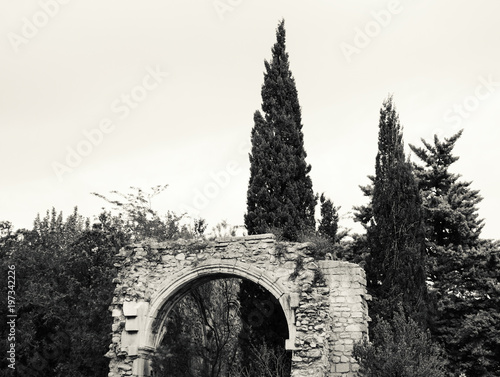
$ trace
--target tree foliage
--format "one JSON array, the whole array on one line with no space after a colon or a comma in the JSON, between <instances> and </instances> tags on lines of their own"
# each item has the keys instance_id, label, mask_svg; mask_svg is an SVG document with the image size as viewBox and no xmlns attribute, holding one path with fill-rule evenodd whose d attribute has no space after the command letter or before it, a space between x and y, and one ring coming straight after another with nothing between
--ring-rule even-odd
<instances>
[{"instance_id":1,"label":"tree foliage","mask_svg":"<svg viewBox=\"0 0 500 377\"><path fill-rule=\"evenodd\" d=\"M273 232L281 239L291 241L298 241L303 235L316 233L314 213L317 200L312 188L312 182L309 175L311 167L306 161L307 154L304 148L301 113L295 81L289 68L289 59L285 44L286 37L284 20L281 20L276 31L276 42L272 48L271 62L265 61L264 81L261 92L262 100L262 112L256 111L254 115L254 126L251 133L250 176L247 194L247 212L244 217L245 224L249 234ZM240 339L241 348L249 350L250 348L271 350L272 354L279 355L283 352L287 329L282 331L284 317L277 315L279 305L273 305L274 313L264 317L259 326L252 325L250 320L253 315L262 316L255 308L256 303L273 302L274 298L269 292L259 289L252 283L243 281L240 292L242 318L247 325ZM252 365L258 365L260 358L254 353L246 352L243 359L243 366L253 377L261 374Z\"/></svg>"},{"instance_id":2,"label":"tree foliage","mask_svg":"<svg viewBox=\"0 0 500 377\"><path fill-rule=\"evenodd\" d=\"M152 208L152 198L158 195L166 189L169 185L158 185L150 189L149 193L140 188L135 187L131 187L132 192L127 193L123 193L116 191L110 191L114 199L98 193L92 194L104 200L113 206L113 211L116 211L115 220L121 223L122 230L132 239L144 239L151 238L161 241L173 239L180 237L191 238L193 232L189 230L186 226L181 226L180 221L182 217L168 210L165 215L161 216L157 211ZM196 233L203 233L206 227L203 219L197 219L194 223Z\"/></svg>"},{"instance_id":3,"label":"tree foliage","mask_svg":"<svg viewBox=\"0 0 500 377\"><path fill-rule=\"evenodd\" d=\"M372 215L367 231L367 242L369 249L369 255L366 262L367 278L367 286L374 298L372 306L372 314L377 314L389 319L400 302L407 313L412 313L420 321L425 322L426 311L425 302L427 293L425 283L425 253L423 237L421 199L411 166L405 159L404 148L400 123L391 96L384 103L380 112L378 148L376 159L372 199L371 203Z\"/></svg>"},{"instance_id":4,"label":"tree foliage","mask_svg":"<svg viewBox=\"0 0 500 377\"><path fill-rule=\"evenodd\" d=\"M460 158L452 155L452 151L457 141L462 135L462 131L442 141L435 135L433 145L422 139L423 148L410 145L411 149L425 166L414 164L415 170L422 196L425 213L426 232L428 239L437 245L444 246L453 245L472 246L478 241L484 222L478 218L477 205L482 199L478 191L470 188L471 182L459 181L460 175L451 173L448 168Z\"/></svg>"},{"instance_id":5,"label":"tree foliage","mask_svg":"<svg viewBox=\"0 0 500 377\"><path fill-rule=\"evenodd\" d=\"M453 155L453 148L462 134L461 131L451 137L440 141L435 135L433 144L422 140L424 148L410 147L423 164L413 164L413 170L416 176L422 200L426 253L426 266L428 282L430 286L429 300L431 309L428 323L433 337L442 345L447 362L447 370L450 375L487 376L499 374L500 346L500 329L498 324L499 290L498 262L499 258L498 243L479 239L483 223L477 212L477 205L482 199L478 191L471 188L471 182L460 182L460 174L450 173L450 166L459 159ZM370 259L373 244L369 240L370 228L374 219L374 207L372 202L367 205L356 207L356 219L364 224L368 231L368 236L357 236L353 242L351 260L364 263ZM364 194L370 198L374 197L374 184L361 187ZM371 181L375 183L375 177L370 177ZM372 335L378 330L372 329Z\"/></svg>"},{"instance_id":6,"label":"tree foliage","mask_svg":"<svg viewBox=\"0 0 500 377\"><path fill-rule=\"evenodd\" d=\"M479 239L483 223L477 212L477 204L482 200L478 190L471 189L471 182L460 181L460 175L449 172L450 166L458 160L452 153L456 143L462 135L462 130L456 134L441 141L435 135L433 144L422 140L423 148L411 146L413 151L424 165L414 165L423 199L425 217L429 276L432 286L432 296L435 308L432 314L431 327L432 335L443 344L449 362L447 367L452 374L464 373L468 376L481 376L500 374L500 347L499 306L499 244Z\"/></svg>"},{"instance_id":7,"label":"tree foliage","mask_svg":"<svg viewBox=\"0 0 500 377\"><path fill-rule=\"evenodd\" d=\"M330 199L325 197L324 193L320 195L321 213L321 217L318 228L318 234L321 236L326 237L330 239L333 244L338 240L338 234L337 236L339 218L338 211L339 208L335 207L333 203Z\"/></svg>"},{"instance_id":8,"label":"tree foliage","mask_svg":"<svg viewBox=\"0 0 500 377\"><path fill-rule=\"evenodd\" d=\"M108 310L114 289L112 281L114 275L113 256L124 241L123 235L117 230L89 226L89 222L78 214L77 210L64 221L62 214L53 210L43 218L37 217L32 230L21 230L2 238L1 266L4 271L9 264L15 266L16 276L16 334L16 368L20 375L33 376L106 376L108 368L108 360L104 358L111 340L109 332L112 323ZM2 358L2 369L7 370Z\"/></svg>"},{"instance_id":9,"label":"tree foliage","mask_svg":"<svg viewBox=\"0 0 500 377\"><path fill-rule=\"evenodd\" d=\"M243 352L241 360L242 371L244 376L260 377L264 375L270 370L282 370L284 373L276 376L290 376L291 360L291 355L285 351L285 340L289 337L286 317L278 300L265 289L251 282L246 282L240 286L239 297L241 312L242 328L239 337L239 345ZM279 366L271 364L278 359L283 363Z\"/></svg>"},{"instance_id":10,"label":"tree foliage","mask_svg":"<svg viewBox=\"0 0 500 377\"><path fill-rule=\"evenodd\" d=\"M358 360L364 377L385 377L389 376L406 377L446 377L442 352L431 339L430 332L422 330L421 326L412 319L406 316L401 306L394 314L393 318L389 320L378 318L372 333L372 342L365 341L354 346L353 356Z\"/></svg>"},{"instance_id":11,"label":"tree foliage","mask_svg":"<svg viewBox=\"0 0 500 377\"><path fill-rule=\"evenodd\" d=\"M161 240L193 235L189 228L180 226L180 217L170 212L166 217L159 216L151 207L150 198L162 191L159 185L150 195L137 188L135 194L114 193L121 199L108 201L119 211L117 215L103 211L91 226L89 220L82 217L76 209L66 220L54 208L43 217L37 216L32 229L13 232L9 222L1 222L2 236L0 240L2 270L6 270L7 266L15 266L16 272L17 321L16 366L19 374L29 376L107 376L109 360L104 357L109 348L112 319L108 311L114 291L113 279L116 275L113 258L120 248L134 240L156 237ZM194 226L199 237L206 227L204 221L199 218ZM8 305L2 305L2 314L6 309ZM7 334L2 326L2 336ZM2 367L6 367L4 357ZM6 347L3 341L0 347Z\"/></svg>"},{"instance_id":12,"label":"tree foliage","mask_svg":"<svg viewBox=\"0 0 500 377\"><path fill-rule=\"evenodd\" d=\"M273 229L280 229L284 238L291 241L296 241L302 233L315 231L314 211L317 200L312 189L312 182L309 176L311 168L305 161L306 155L303 139L301 113L295 81L289 68L288 54L285 49L285 34L284 21L280 21L276 34L277 40L272 49L272 58L270 62L265 61L264 83L261 91L263 117L260 111L254 113L254 126L251 134L252 148L250 156L250 177L247 195L247 212L245 216L245 223L249 234L265 233Z\"/></svg>"},{"instance_id":13,"label":"tree foliage","mask_svg":"<svg viewBox=\"0 0 500 377\"><path fill-rule=\"evenodd\" d=\"M168 315L163 342L153 361L153 367L158 377L190 377L205 376L209 377L236 376L236 370L239 370L241 353L238 344L238 338L241 328L238 298L239 282L237 278L211 281L193 289L177 304L175 309Z\"/></svg>"},{"instance_id":14,"label":"tree foliage","mask_svg":"<svg viewBox=\"0 0 500 377\"><path fill-rule=\"evenodd\" d=\"M500 374L500 304L500 247L499 242L481 241L478 245L472 248L438 246L436 251L432 292L436 306L431 328L433 335L444 347L449 363L448 369L453 374L464 373L468 376L487 376Z\"/></svg>"}]
</instances>

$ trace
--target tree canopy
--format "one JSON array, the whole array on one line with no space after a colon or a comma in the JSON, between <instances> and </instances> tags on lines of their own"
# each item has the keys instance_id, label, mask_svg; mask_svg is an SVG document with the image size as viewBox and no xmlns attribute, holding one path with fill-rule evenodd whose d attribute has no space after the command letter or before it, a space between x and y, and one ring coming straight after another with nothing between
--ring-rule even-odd
<instances>
[{"instance_id":1,"label":"tree canopy","mask_svg":"<svg viewBox=\"0 0 500 377\"><path fill-rule=\"evenodd\" d=\"M284 20L279 23L276 33L277 40L272 49L271 62L265 61L264 83L261 91L263 116L259 110L254 113L254 125L251 135L252 147L250 157L250 177L247 194L247 212L244 217L249 234L256 234L278 229L284 238L291 241L298 240L301 234L314 231L315 227L314 213L317 200L312 189L312 183L309 173L312 167L305 162L306 155L303 139L301 113L295 81L289 67L288 54L285 48Z\"/></svg>"},{"instance_id":2,"label":"tree canopy","mask_svg":"<svg viewBox=\"0 0 500 377\"><path fill-rule=\"evenodd\" d=\"M373 183L373 193L371 202L372 216L367 231L367 241L369 252L366 264L368 289L374 297L372 306L373 314L378 314L385 318L389 318L401 303L406 313L410 313L420 321L425 321L426 312L425 303L427 293L425 283L425 255L421 200L416 180L413 175L411 164L406 161L405 157L401 125L391 96L384 102L380 112L378 146Z\"/></svg>"}]
</instances>

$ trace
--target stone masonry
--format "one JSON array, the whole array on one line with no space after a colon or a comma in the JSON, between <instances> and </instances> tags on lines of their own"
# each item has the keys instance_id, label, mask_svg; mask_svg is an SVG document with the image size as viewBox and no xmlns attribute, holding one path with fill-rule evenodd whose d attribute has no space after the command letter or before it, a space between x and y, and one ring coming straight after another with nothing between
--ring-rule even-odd
<instances>
[{"instance_id":1,"label":"stone masonry","mask_svg":"<svg viewBox=\"0 0 500 377\"><path fill-rule=\"evenodd\" d=\"M289 332L285 347L292 352L292 377L317 377L358 376L358 365L352 357L353 344L366 337L368 320L365 272L357 265L348 262L329 260L315 261L312 255L315 245L308 243L296 243L276 242L272 233L253 236L228 238L213 241L185 240L162 242L149 241L124 247L117 256L116 265L119 269L113 302L110 308L114 321L112 328L112 343L106 356L111 359L109 377L134 376L151 376L150 359L164 336L163 325L170 310L191 288L217 278L234 277L248 279L265 288L278 300L285 314Z\"/></svg>"}]
</instances>

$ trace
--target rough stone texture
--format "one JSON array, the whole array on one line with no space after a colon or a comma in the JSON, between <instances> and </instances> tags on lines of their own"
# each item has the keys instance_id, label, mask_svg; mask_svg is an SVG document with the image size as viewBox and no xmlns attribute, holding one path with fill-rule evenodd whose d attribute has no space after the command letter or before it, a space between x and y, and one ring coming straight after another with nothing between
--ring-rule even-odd
<instances>
[{"instance_id":1,"label":"rough stone texture","mask_svg":"<svg viewBox=\"0 0 500 377\"><path fill-rule=\"evenodd\" d=\"M181 240L161 243L150 241L131 245L122 249L116 257L116 265L119 269L114 297L110 310L114 320L112 327L112 343L106 356L111 359L109 377L128 376L151 376L150 357L161 342L163 323L169 311L191 288L216 278L227 277L246 278L264 287L279 300L287 320L289 336L285 346L292 351L292 377L358 376L358 365L351 355L354 343L367 336L367 301L365 273L359 266L347 262L327 260L315 261L311 256L314 245L306 243L276 243L273 234L254 235L211 241L191 241Z\"/></svg>"}]
</instances>

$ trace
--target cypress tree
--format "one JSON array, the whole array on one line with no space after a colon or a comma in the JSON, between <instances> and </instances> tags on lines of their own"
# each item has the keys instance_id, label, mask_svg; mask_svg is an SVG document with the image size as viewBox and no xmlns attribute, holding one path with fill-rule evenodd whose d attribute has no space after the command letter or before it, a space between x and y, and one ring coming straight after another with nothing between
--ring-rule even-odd
<instances>
[{"instance_id":1,"label":"cypress tree","mask_svg":"<svg viewBox=\"0 0 500 377\"><path fill-rule=\"evenodd\" d=\"M285 36L284 19L278 25L276 34L277 40L272 49L272 58L270 62L265 61L264 83L261 92L263 117L259 110L254 115L254 125L251 136L252 146L250 157L250 177L247 195L247 212L244 218L249 235L279 230L285 240L296 241L304 233L313 232L315 227L314 212L317 200L312 189L312 182L309 176L311 166L305 162L306 154L303 144L303 139L301 113L295 81L289 68L288 54L285 49Z\"/></svg>"},{"instance_id":2,"label":"cypress tree","mask_svg":"<svg viewBox=\"0 0 500 377\"><path fill-rule=\"evenodd\" d=\"M332 244L338 241L338 236L337 234L339 217L337 212L339 208L335 207L332 201L324 196L324 192L320 197L321 208L320 209L321 213L321 217L318 228L318 234L331 240Z\"/></svg>"},{"instance_id":3,"label":"cypress tree","mask_svg":"<svg viewBox=\"0 0 500 377\"><path fill-rule=\"evenodd\" d=\"M374 298L372 305L371 315L378 314L386 318L391 318L399 304L418 321L422 323L426 320L425 300L426 296L425 273L425 252L422 221L422 205L416 181L413 174L411 164L405 160L404 149L401 126L391 96L384 103L380 112L378 148L371 206L373 216L367 231L367 241L370 251L367 261L367 286Z\"/></svg>"},{"instance_id":4,"label":"cypress tree","mask_svg":"<svg viewBox=\"0 0 500 377\"><path fill-rule=\"evenodd\" d=\"M271 62L265 61L264 83L261 90L262 102L262 112L256 111L254 115L254 126L251 134L252 148L250 156L250 177L247 195L247 212L244 218L249 235L269 232L276 232L286 241L298 241L302 235L315 232L314 212L317 200L312 188L312 182L309 176L311 168L305 161L306 155L303 138L301 113L295 81L289 68L288 54L285 48L285 29L283 20L279 23L276 33L277 40L272 49ZM261 323L252 320L252 314L256 314L256 306L261 307L263 303L276 301L270 293L251 283L244 280L240 287L240 299L242 320L246 325L240 337L240 346L244 351L243 366L252 375L259 375L253 366L262 358L249 351L256 347L266 349L277 355L284 353L284 340L288 338L288 331L283 313L279 310L279 303L275 303L275 311L262 313L264 319ZM289 352L284 363L285 369L289 369L291 361Z\"/></svg>"}]
</instances>

